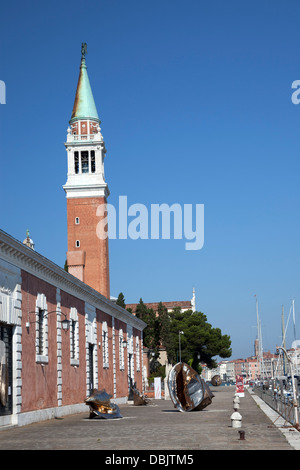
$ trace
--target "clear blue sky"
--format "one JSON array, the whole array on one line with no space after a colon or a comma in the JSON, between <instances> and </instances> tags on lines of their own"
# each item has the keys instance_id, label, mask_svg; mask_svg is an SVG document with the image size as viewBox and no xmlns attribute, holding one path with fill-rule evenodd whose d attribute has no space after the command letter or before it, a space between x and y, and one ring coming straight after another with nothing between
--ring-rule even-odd
<instances>
[{"instance_id":1,"label":"clear blue sky","mask_svg":"<svg viewBox=\"0 0 300 470\"><path fill-rule=\"evenodd\" d=\"M294 297L298 320L300 315L299 268L299 233L300 107L291 103L292 81L300 79L300 3L295 0L236 1L166 0L103 0L80 2L75 0L60 2L6 2L1 7L0 55L1 65L0 79L5 81L7 89L7 105L0 105L1 199L1 228L22 242L28 227L39 252L63 267L67 248L66 202L62 187L66 180L67 167L64 143L73 105L79 70L81 42L88 43L87 66L107 149L105 172L111 195L108 202L117 206L119 195L127 195L129 204L142 203L149 207L154 203L205 204L205 245L199 252L184 250L184 240L111 240L110 246L111 295L123 292L128 303L138 302L141 296L145 302L190 299L195 286L197 309L205 313L210 323L232 338L233 359L252 355L256 331L255 293L259 300L264 350L273 350L281 341L281 309L283 304L287 315Z\"/></svg>"}]
</instances>

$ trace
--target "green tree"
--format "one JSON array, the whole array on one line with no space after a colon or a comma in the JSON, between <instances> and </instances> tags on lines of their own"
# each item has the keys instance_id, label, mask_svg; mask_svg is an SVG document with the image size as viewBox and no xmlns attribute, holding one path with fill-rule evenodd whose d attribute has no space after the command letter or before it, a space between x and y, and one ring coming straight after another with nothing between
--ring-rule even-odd
<instances>
[{"instance_id":1,"label":"green tree","mask_svg":"<svg viewBox=\"0 0 300 470\"><path fill-rule=\"evenodd\" d=\"M123 292L119 293L116 303L118 305L125 309L126 305L125 303L125 299L123 293L121 293Z\"/></svg>"},{"instance_id":2,"label":"green tree","mask_svg":"<svg viewBox=\"0 0 300 470\"><path fill-rule=\"evenodd\" d=\"M161 346L165 347L168 355L168 351L170 348L171 342L170 319L168 311L161 301L158 306L155 329L156 333L156 342L158 347Z\"/></svg>"},{"instance_id":3,"label":"green tree","mask_svg":"<svg viewBox=\"0 0 300 470\"><path fill-rule=\"evenodd\" d=\"M156 315L153 309L147 307L141 299L138 305L137 305L135 313L137 318L139 318L144 321L147 325L143 331L143 342L144 346L152 350L157 354L158 349L157 345L156 324Z\"/></svg>"},{"instance_id":4,"label":"green tree","mask_svg":"<svg viewBox=\"0 0 300 470\"><path fill-rule=\"evenodd\" d=\"M180 336L181 344L181 360L191 365L196 370L198 370L199 360L203 363L206 363L209 368L213 368L217 366L216 360L212 358L216 356L223 358L227 358L231 356L232 352L230 347L231 343L230 337L222 334L220 328L214 328L207 322L207 318L202 312L192 312L191 310L183 312L179 309L174 309L170 316L170 328L171 340L167 352L169 360L173 363L179 361L179 356L178 352L179 344L179 331L183 331L184 334Z\"/></svg>"}]
</instances>

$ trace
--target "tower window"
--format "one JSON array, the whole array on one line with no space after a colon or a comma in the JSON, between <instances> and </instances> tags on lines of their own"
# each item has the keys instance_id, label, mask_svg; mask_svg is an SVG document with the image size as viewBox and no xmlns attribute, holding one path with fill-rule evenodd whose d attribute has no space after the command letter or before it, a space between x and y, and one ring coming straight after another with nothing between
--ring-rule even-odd
<instances>
[{"instance_id":1,"label":"tower window","mask_svg":"<svg viewBox=\"0 0 300 470\"><path fill-rule=\"evenodd\" d=\"M75 151L74 154L74 166L75 174L78 174L79 172L79 158L78 151Z\"/></svg>"},{"instance_id":2,"label":"tower window","mask_svg":"<svg viewBox=\"0 0 300 470\"><path fill-rule=\"evenodd\" d=\"M76 217L75 220L75 224L78 225L80 224L80 220L79 217Z\"/></svg>"},{"instance_id":3,"label":"tower window","mask_svg":"<svg viewBox=\"0 0 300 470\"><path fill-rule=\"evenodd\" d=\"M76 240L76 244L75 242L76 247L80 247L80 241L78 240Z\"/></svg>"},{"instance_id":4,"label":"tower window","mask_svg":"<svg viewBox=\"0 0 300 470\"><path fill-rule=\"evenodd\" d=\"M91 172L94 173L95 173L95 151L91 151Z\"/></svg>"},{"instance_id":5,"label":"tower window","mask_svg":"<svg viewBox=\"0 0 300 470\"><path fill-rule=\"evenodd\" d=\"M89 171L88 151L82 151L81 154L81 161L82 173L88 173Z\"/></svg>"}]
</instances>

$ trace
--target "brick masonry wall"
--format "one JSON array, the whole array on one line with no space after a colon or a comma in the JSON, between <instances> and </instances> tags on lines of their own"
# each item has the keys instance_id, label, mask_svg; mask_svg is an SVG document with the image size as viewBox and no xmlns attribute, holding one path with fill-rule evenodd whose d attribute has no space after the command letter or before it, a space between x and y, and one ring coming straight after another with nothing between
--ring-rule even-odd
<instances>
[{"instance_id":1,"label":"brick masonry wall","mask_svg":"<svg viewBox=\"0 0 300 470\"><path fill-rule=\"evenodd\" d=\"M116 319L115 322L115 339L116 361L116 392L117 396L128 396L128 365L127 348L123 348L124 358L124 366L121 370L120 365L120 358L119 337L120 339L119 332L121 328L123 331L123 340L127 340L127 328L125 323L120 321Z\"/></svg>"},{"instance_id":2,"label":"brick masonry wall","mask_svg":"<svg viewBox=\"0 0 300 470\"><path fill-rule=\"evenodd\" d=\"M96 215L98 206L107 203L104 197L96 198L67 198L68 246L68 252L80 251L85 252L85 265L83 271L83 281L108 298L110 298L109 265L109 261L108 238L104 239L99 239L96 232L97 226L101 218ZM76 240L80 240L80 247L76 248ZM79 224L75 224L75 217L79 217Z\"/></svg>"},{"instance_id":3,"label":"brick masonry wall","mask_svg":"<svg viewBox=\"0 0 300 470\"><path fill-rule=\"evenodd\" d=\"M100 349L98 346L98 365L99 369L98 386L99 389L105 389L110 395L114 396L114 392L113 359L113 353L112 330L112 317L101 311L96 308L96 312L97 324L101 326L97 330L97 342L101 344ZM103 322L107 322L108 332L107 330L108 338L108 367L104 367L103 356L102 326Z\"/></svg>"},{"instance_id":4,"label":"brick masonry wall","mask_svg":"<svg viewBox=\"0 0 300 470\"><path fill-rule=\"evenodd\" d=\"M35 313L27 313L36 311L36 302L38 293L44 293L47 299L48 313L56 309L56 288L44 281L23 271L21 272L22 282L21 290L22 294L22 399L22 412L57 406L57 357L56 334L56 314L50 314L48 318L48 363L44 365L36 362L36 331L35 324L36 318ZM29 318L30 327L26 329L26 323Z\"/></svg>"},{"instance_id":5,"label":"brick masonry wall","mask_svg":"<svg viewBox=\"0 0 300 470\"><path fill-rule=\"evenodd\" d=\"M61 294L61 311L70 319L70 309L73 307L77 308L79 329L79 353L78 366L71 365L70 346L70 330L67 331L61 330L61 358L62 368L61 372L62 386L62 405L66 405L84 402L86 395L86 356L85 333L85 306L84 302L69 294L62 291ZM65 317L62 314L62 319Z\"/></svg>"},{"instance_id":6,"label":"brick masonry wall","mask_svg":"<svg viewBox=\"0 0 300 470\"><path fill-rule=\"evenodd\" d=\"M87 395L87 378L88 374L86 332L86 305L84 301L68 293L25 271L21 271L22 317L22 371L21 375L22 383L22 394L21 413L25 412L67 405L82 403ZM103 388L115 399L128 397L128 348L124 348L124 368L120 368L120 356L119 345L120 329L123 329L123 339L128 340L126 323L98 309L95 309L96 325L96 336L94 345L97 362L95 381L95 387L99 389ZM48 314L47 345L47 360L43 362L37 362L36 337L36 319L37 299L40 294L44 295ZM71 362L70 349L70 330L66 331L61 328L61 321L66 316L69 320L71 307L76 309L77 313L79 332L79 351L78 362L75 367ZM142 390L142 359L140 359L140 370L137 371L136 345L136 336L139 336L139 347L142 351L141 332L133 328L134 379L139 390ZM103 363L103 356L102 329L105 321L107 325L108 345L108 366ZM29 328L25 325L29 320Z\"/></svg>"}]
</instances>

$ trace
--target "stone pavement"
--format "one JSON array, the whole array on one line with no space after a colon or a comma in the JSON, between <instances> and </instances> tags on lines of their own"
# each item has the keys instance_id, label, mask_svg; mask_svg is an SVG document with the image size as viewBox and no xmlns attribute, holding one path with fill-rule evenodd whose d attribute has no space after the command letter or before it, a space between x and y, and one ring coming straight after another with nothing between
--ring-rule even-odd
<instances>
[{"instance_id":1,"label":"stone pavement","mask_svg":"<svg viewBox=\"0 0 300 470\"><path fill-rule=\"evenodd\" d=\"M235 387L210 387L215 396L211 405L201 411L185 413L177 411L170 400L153 400L146 406L121 405L120 408L123 418L107 420L97 418L89 419L89 409L84 413L77 414L25 426L0 430L0 450L89 450L120 451L148 450L157 451L175 450L182 453L200 450L294 450L300 447L300 432L290 427L284 427L285 423L257 397L247 390L244 397L240 398L240 413L242 417L242 427L238 429L231 427ZM245 431L245 440L240 439L240 430Z\"/></svg>"}]
</instances>

